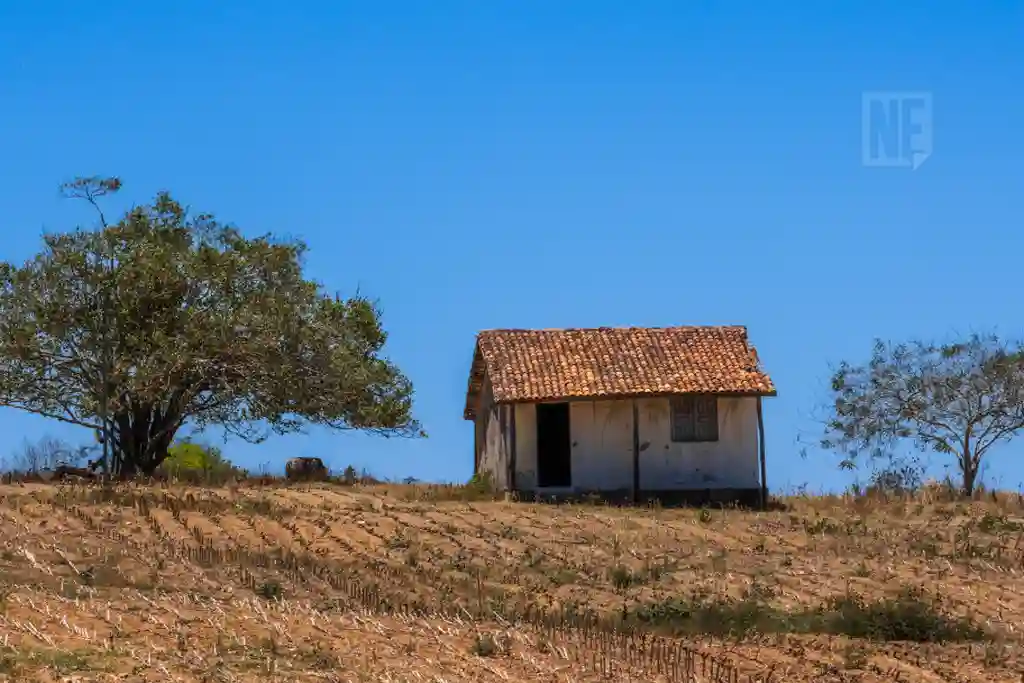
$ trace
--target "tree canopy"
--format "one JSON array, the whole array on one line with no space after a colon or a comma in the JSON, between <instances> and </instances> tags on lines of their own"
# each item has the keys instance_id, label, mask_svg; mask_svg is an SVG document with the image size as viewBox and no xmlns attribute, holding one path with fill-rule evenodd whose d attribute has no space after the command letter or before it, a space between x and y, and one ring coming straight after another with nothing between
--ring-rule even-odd
<instances>
[{"instance_id":1,"label":"tree canopy","mask_svg":"<svg viewBox=\"0 0 1024 683\"><path fill-rule=\"evenodd\" d=\"M192 214L168 193L160 192L150 204L135 207L110 224L100 208L101 197L121 189L118 179L81 178L62 186L66 196L85 200L99 212L99 227L45 235L42 251L22 265L0 262L0 404L98 430L107 414L113 471L126 475L152 472L165 458L176 433L186 422L199 429L214 425L249 441L260 441L270 433L296 432L308 425L364 430L385 435L414 436L424 434L412 414L412 383L381 353L386 337L376 305L364 297L330 296L319 284L302 276L302 260L307 246L300 240L279 240L270 235L249 238L208 214Z\"/></svg>"},{"instance_id":2,"label":"tree canopy","mask_svg":"<svg viewBox=\"0 0 1024 683\"><path fill-rule=\"evenodd\" d=\"M993 445L1010 439L1024 427L1024 346L1003 341L995 335L974 335L964 341L946 344L915 342L900 345L876 341L871 359L866 365L840 364L832 378L833 399L822 445L845 452L848 465L862 452L887 453L901 441L909 441L922 450L952 455L960 472L963 492L970 496L975 489L983 459Z\"/></svg>"}]
</instances>

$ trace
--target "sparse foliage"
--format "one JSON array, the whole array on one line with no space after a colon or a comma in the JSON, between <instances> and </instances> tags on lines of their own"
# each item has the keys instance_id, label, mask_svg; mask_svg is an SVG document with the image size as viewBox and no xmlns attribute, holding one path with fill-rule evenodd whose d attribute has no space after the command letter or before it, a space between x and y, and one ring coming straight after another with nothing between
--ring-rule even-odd
<instances>
[{"instance_id":1,"label":"sparse foliage","mask_svg":"<svg viewBox=\"0 0 1024 683\"><path fill-rule=\"evenodd\" d=\"M901 441L911 442L920 449L953 456L960 473L963 494L972 495L984 457L995 443L1008 440L1024 427L1024 347L1002 341L996 336L973 336L962 342L940 345L918 342L894 345L877 340L870 362L859 367L843 362L832 376L834 400L822 445L845 453L844 466L852 467L858 455L866 452L874 456L890 454Z\"/></svg>"},{"instance_id":2,"label":"sparse foliage","mask_svg":"<svg viewBox=\"0 0 1024 683\"><path fill-rule=\"evenodd\" d=\"M47 470L52 470L61 465L78 466L86 461L94 447L90 446L76 448L59 439L46 435L35 442L25 439L20 449L14 455L9 464L10 468L14 471L34 474Z\"/></svg>"},{"instance_id":3,"label":"sparse foliage","mask_svg":"<svg viewBox=\"0 0 1024 683\"><path fill-rule=\"evenodd\" d=\"M118 179L81 178L63 186L66 196L83 199L99 211L99 228L44 235L44 249L25 264L0 263L0 404L93 429L101 428L101 414L109 414L114 474L152 473L165 458L177 431L187 422L200 430L212 424L246 440L259 441L271 433L295 432L309 424L403 436L423 435L411 413L412 383L380 353L386 339L377 307L367 298L331 296L302 275L303 242L275 240L271 235L249 238L207 214L193 214L164 191L150 204L134 208L109 225L97 200L121 188Z\"/></svg>"}]
</instances>

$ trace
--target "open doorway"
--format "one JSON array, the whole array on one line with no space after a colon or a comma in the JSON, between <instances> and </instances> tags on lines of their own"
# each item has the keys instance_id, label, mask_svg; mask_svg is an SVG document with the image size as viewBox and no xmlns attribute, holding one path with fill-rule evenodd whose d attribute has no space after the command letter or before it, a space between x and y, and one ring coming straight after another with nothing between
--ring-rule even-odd
<instances>
[{"instance_id":1,"label":"open doorway","mask_svg":"<svg viewBox=\"0 0 1024 683\"><path fill-rule=\"evenodd\" d=\"M571 444L569 403L545 403L536 405L537 433L538 487L568 487L572 486L571 467Z\"/></svg>"}]
</instances>

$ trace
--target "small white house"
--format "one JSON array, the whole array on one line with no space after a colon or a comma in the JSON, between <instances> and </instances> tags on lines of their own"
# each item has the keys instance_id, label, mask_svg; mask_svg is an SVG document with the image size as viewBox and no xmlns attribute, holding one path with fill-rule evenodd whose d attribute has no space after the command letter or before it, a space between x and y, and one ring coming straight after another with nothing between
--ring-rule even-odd
<instances>
[{"instance_id":1,"label":"small white house","mask_svg":"<svg viewBox=\"0 0 1024 683\"><path fill-rule=\"evenodd\" d=\"M464 417L475 422L475 473L489 475L500 490L555 497L585 493L626 494L636 500L655 498L666 500L763 502L767 498L762 397L777 394L742 326L528 330L488 330L478 334L468 385Z\"/></svg>"}]
</instances>

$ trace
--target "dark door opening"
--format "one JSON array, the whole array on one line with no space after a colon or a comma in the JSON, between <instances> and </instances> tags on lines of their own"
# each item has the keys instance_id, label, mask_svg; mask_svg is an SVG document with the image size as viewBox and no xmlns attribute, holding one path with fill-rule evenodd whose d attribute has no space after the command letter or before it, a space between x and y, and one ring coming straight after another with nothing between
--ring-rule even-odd
<instances>
[{"instance_id":1,"label":"dark door opening","mask_svg":"<svg viewBox=\"0 0 1024 683\"><path fill-rule=\"evenodd\" d=\"M536 405L537 431L538 487L571 487L571 444L569 403L550 403Z\"/></svg>"}]
</instances>

